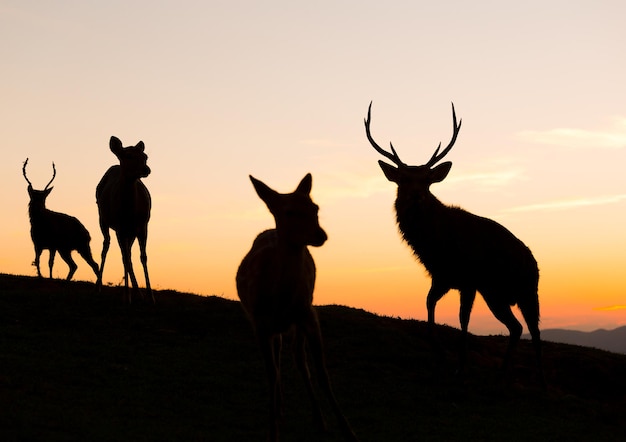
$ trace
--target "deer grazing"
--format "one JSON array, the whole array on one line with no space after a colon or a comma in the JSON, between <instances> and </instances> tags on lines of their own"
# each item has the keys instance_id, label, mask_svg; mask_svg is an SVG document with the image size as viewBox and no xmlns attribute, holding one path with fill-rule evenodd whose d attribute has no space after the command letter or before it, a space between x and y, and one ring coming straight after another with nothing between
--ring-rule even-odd
<instances>
[{"instance_id":1,"label":"deer grazing","mask_svg":"<svg viewBox=\"0 0 626 442\"><path fill-rule=\"evenodd\" d=\"M397 195L395 206L398 226L403 238L410 246L432 278L431 286L427 296L428 321L432 328L435 321L435 308L438 301L452 288L460 291L460 319L463 341L459 366L463 369L469 320L476 293L480 292L489 308L496 318L506 326L510 334L508 346L502 369L507 370L513 352L521 336L522 326L512 313L511 306L518 304L532 337L539 372L541 377L541 346L539 324L538 280L539 274L537 264L530 250L506 228L492 220L472 214L460 208L443 204L430 191L430 185L444 180L453 165L449 161L438 164L454 146L462 121L457 122L453 104L453 133L450 143L440 152L441 142L428 162L419 166L410 166L401 161L391 142L391 152L385 151L373 139L370 130L371 102L365 122L366 137L377 152L392 162L394 166L379 160L379 164L387 179L397 184Z\"/></svg>"},{"instance_id":2,"label":"deer grazing","mask_svg":"<svg viewBox=\"0 0 626 442\"><path fill-rule=\"evenodd\" d=\"M275 219L276 228L264 231L256 237L250 250L241 263L236 276L237 291L243 307L255 330L265 363L270 391L269 441L279 440L278 423L281 411L280 355L283 335L292 332L294 339L294 353L297 366L304 379L313 408L315 422L324 430L325 425L320 406L312 385L304 347L308 347L320 383L341 425L346 439L357 440L338 404L333 393L325 364L319 321L315 310L312 305L316 271L315 264L307 246L322 246L328 238L325 232L320 226L318 219L318 207L311 199L312 176L307 173L293 193L281 194L275 191L262 182L249 176L258 195L265 203Z\"/></svg>"},{"instance_id":3,"label":"deer grazing","mask_svg":"<svg viewBox=\"0 0 626 442\"><path fill-rule=\"evenodd\" d=\"M113 135L110 140L110 149L119 160L120 164L109 168L102 178L96 188L96 198L99 214L100 227L103 235L103 245L100 270L96 286L101 290L105 262L110 243L109 228L115 231L121 251L124 269L125 292L129 303L131 302L128 280L130 275L134 293L139 292L137 280L134 273L131 256L131 250L136 238L139 241L140 257L144 272L146 284L146 289L154 304L155 300L151 289L147 266L147 255L146 251L148 222L150 218L151 204L150 194L145 185L141 182L141 178L147 177L151 171L147 164L147 156L144 152L145 146L141 140L137 145L123 148L121 141Z\"/></svg>"},{"instance_id":4,"label":"deer grazing","mask_svg":"<svg viewBox=\"0 0 626 442\"><path fill-rule=\"evenodd\" d=\"M56 176L56 168L53 162L53 176L43 190L35 190L27 176L26 169L28 162L28 157L22 167L23 176L28 183L28 191L30 199L29 208L29 215L31 226L31 236L35 250L35 259L33 264L37 267L37 275L41 278L40 263L40 257L43 250L49 250L49 266L50 278L52 278L52 272L55 256L57 251L70 268L66 280L71 280L77 268L71 254L75 249L91 267L96 275L99 275L98 266L92 257L90 246L90 234L81 222L75 217L49 210L45 207L45 202L54 187L50 187Z\"/></svg>"}]
</instances>

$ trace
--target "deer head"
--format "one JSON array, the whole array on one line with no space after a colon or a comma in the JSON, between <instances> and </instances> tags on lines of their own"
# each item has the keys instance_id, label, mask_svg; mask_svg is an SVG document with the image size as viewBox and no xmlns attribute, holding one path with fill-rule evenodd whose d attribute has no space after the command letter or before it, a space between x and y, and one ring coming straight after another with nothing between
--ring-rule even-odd
<instances>
[{"instance_id":1,"label":"deer head","mask_svg":"<svg viewBox=\"0 0 626 442\"><path fill-rule=\"evenodd\" d=\"M310 196L312 185L312 177L309 172L301 181L294 192L287 194L280 194L256 178L249 176L258 195L265 203L275 219L278 237L290 244L299 246L302 245L321 246L327 239L326 232L319 226L318 213L319 207L313 202Z\"/></svg>"},{"instance_id":2,"label":"deer head","mask_svg":"<svg viewBox=\"0 0 626 442\"><path fill-rule=\"evenodd\" d=\"M45 201L47 197L50 193L54 187L49 187L55 179L56 175L56 170L54 162L52 163L53 171L53 175L51 179L47 184L43 190L35 190L27 177L26 170L28 159L27 157L23 165L23 175L28 184L28 191L31 201L31 205L42 208L45 207Z\"/></svg>"},{"instance_id":3,"label":"deer head","mask_svg":"<svg viewBox=\"0 0 626 442\"><path fill-rule=\"evenodd\" d=\"M145 146L143 141L139 141L137 145L124 148L121 141L113 135L110 140L110 149L116 156L119 160L123 175L127 177L136 179L146 177L151 173L149 166L147 166L147 156L144 152Z\"/></svg>"},{"instance_id":4,"label":"deer head","mask_svg":"<svg viewBox=\"0 0 626 442\"><path fill-rule=\"evenodd\" d=\"M370 103L367 116L365 123L366 134L369 141L376 151L395 164L397 168L379 159L379 164L383 172L388 180L396 183L399 187L418 195L428 193L431 184L442 181L448 174L451 168L452 163L448 161L437 165L448 153L452 148L455 142L461 126L461 120L457 123L454 105L452 103L453 129L453 134L451 140L447 146L440 153L441 143L438 146L429 161L422 165L416 166L410 166L401 161L391 142L390 147L391 152L386 151L377 144L372 137L370 129L371 117L371 109L372 103Z\"/></svg>"}]
</instances>

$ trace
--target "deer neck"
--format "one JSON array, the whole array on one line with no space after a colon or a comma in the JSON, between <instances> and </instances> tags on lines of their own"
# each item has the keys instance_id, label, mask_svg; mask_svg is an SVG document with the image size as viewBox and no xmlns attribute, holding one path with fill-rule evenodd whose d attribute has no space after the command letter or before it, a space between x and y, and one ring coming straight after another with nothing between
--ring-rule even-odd
<instances>
[{"instance_id":1,"label":"deer neck","mask_svg":"<svg viewBox=\"0 0 626 442\"><path fill-rule=\"evenodd\" d=\"M29 203L29 216L31 219L35 219L43 217L48 211L49 210L45 207L45 203L43 204L37 203L33 204L33 202Z\"/></svg>"},{"instance_id":2,"label":"deer neck","mask_svg":"<svg viewBox=\"0 0 626 442\"><path fill-rule=\"evenodd\" d=\"M436 241L437 234L447 213L450 209L442 203L433 195L429 192L420 196L403 194L399 191L398 196L395 203L397 222L405 240L410 244L419 255L421 247L431 242Z\"/></svg>"}]
</instances>

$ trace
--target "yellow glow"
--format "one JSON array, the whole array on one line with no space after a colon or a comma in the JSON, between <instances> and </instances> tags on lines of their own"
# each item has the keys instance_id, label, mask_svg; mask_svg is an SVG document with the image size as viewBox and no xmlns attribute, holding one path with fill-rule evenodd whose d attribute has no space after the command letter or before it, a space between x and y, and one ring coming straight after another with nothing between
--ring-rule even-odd
<instances>
[{"instance_id":1,"label":"yellow glow","mask_svg":"<svg viewBox=\"0 0 626 442\"><path fill-rule=\"evenodd\" d=\"M250 1L245 9L232 2L131 3L104 7L6 1L0 6L3 72L0 85L2 130L0 272L35 275L27 212L28 197L20 166L29 157L29 177L37 189L49 180L53 160L58 170L48 208L79 217L91 233L94 258L100 262L101 241L94 192L101 175L116 161L107 144L111 134L119 137L126 146L144 140L152 173L145 181L154 199L147 246L153 286L237 299L233 276L257 233L274 226L272 218L251 187L249 173L282 192L291 191L306 172L313 173L313 198L320 206L320 222L330 235L327 244L313 251L318 269L316 304L344 304L387 315L423 319L430 280L398 235L393 208L396 187L384 178L364 134L363 122L369 101L373 100L373 130L380 145L392 141L405 162L419 165L428 159L439 141L451 136L450 100L464 124L449 158L454 164L448 179L431 189L442 201L500 221L531 248L541 267L540 294L543 327L606 328L626 324L623 305L626 295L626 192L625 57L620 57L626 2L576 4L567 14L549 2L497 7L490 3L458 3L452 12L444 2L365 2L356 9L348 2L273 3ZM475 332L506 332L478 298L469 328ZM436 321L458 326L458 294L452 291L438 305ZM122 278L121 257L113 239L105 271L105 283L118 284ZM77 279L96 280L79 256ZM58 256L53 275L64 278L68 269ZM47 275L47 258L44 254L42 270ZM135 249L135 269L141 268Z\"/></svg>"}]
</instances>

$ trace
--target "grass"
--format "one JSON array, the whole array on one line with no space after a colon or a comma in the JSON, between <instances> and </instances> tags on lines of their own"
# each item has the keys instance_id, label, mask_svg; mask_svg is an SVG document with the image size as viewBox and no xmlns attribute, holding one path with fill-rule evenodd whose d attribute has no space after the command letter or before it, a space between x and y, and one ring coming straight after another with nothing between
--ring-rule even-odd
<instances>
[{"instance_id":1,"label":"grass","mask_svg":"<svg viewBox=\"0 0 626 442\"><path fill-rule=\"evenodd\" d=\"M249 325L238 303L216 297L203 297L171 291L157 291L157 306L139 302L126 307L118 287L105 287L102 294L95 293L93 284L6 275L0 275L0 441L257 441L265 439L268 396L261 358ZM521 341L510 377L503 381L498 369L508 338L472 336L469 343L469 367L464 377L455 376L459 330L437 326L437 346L431 343L424 322L380 317L360 310L338 306L318 307L329 370L338 400L361 441L552 440L626 440L626 356L566 344L544 343L545 373L550 388L542 391L536 378L531 343ZM335 420L327 411L331 432L321 434L313 428L305 389L285 348L283 368L284 404L283 441L341 441Z\"/></svg>"}]
</instances>

